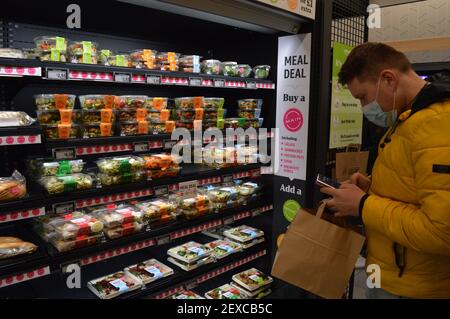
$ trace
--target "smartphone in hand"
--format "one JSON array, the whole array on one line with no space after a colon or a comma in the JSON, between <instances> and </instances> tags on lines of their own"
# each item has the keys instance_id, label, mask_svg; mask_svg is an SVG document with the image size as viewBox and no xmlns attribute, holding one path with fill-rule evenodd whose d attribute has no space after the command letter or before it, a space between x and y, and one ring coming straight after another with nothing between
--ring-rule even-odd
<instances>
[{"instance_id":1,"label":"smartphone in hand","mask_svg":"<svg viewBox=\"0 0 450 319\"><path fill-rule=\"evenodd\" d=\"M339 182L331 178L318 174L317 178L316 179L316 185L320 186L321 187L326 187L334 189L339 189L341 185Z\"/></svg>"}]
</instances>

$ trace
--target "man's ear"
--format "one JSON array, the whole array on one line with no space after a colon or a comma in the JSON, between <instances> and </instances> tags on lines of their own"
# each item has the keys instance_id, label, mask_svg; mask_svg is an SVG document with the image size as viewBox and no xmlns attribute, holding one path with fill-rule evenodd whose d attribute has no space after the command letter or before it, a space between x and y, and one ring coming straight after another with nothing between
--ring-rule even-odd
<instances>
[{"instance_id":1,"label":"man's ear","mask_svg":"<svg viewBox=\"0 0 450 319\"><path fill-rule=\"evenodd\" d=\"M397 88L399 75L397 74L399 73L394 70L390 69L386 69L381 72L381 80L386 82L390 88L391 87L394 91Z\"/></svg>"}]
</instances>

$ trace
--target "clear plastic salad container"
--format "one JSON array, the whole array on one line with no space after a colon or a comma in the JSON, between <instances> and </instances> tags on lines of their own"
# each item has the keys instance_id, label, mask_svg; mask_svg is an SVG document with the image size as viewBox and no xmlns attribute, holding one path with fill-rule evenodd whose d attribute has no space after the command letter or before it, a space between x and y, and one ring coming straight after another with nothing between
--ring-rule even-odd
<instances>
[{"instance_id":1,"label":"clear plastic salad container","mask_svg":"<svg viewBox=\"0 0 450 319\"><path fill-rule=\"evenodd\" d=\"M238 104L240 109L246 109L244 110L253 109L261 109L263 104L263 100L261 99L241 99L243 100L238 100Z\"/></svg>"},{"instance_id":2,"label":"clear plastic salad container","mask_svg":"<svg viewBox=\"0 0 450 319\"><path fill-rule=\"evenodd\" d=\"M96 124L85 124L83 127L83 137L86 138L104 137L113 136L114 132L112 123L98 123Z\"/></svg>"},{"instance_id":3,"label":"clear plastic salad container","mask_svg":"<svg viewBox=\"0 0 450 319\"><path fill-rule=\"evenodd\" d=\"M136 222L137 223L143 223L143 213L135 207L131 205L119 205L118 207L111 209L105 208L107 209L100 210L95 213L98 218L103 224L107 228L114 228L122 225Z\"/></svg>"},{"instance_id":4,"label":"clear plastic salad container","mask_svg":"<svg viewBox=\"0 0 450 319\"><path fill-rule=\"evenodd\" d=\"M236 243L230 242L232 241L222 240L217 240L207 244L208 247L212 250L212 254L213 254L215 258L220 259L224 258L234 253L238 252L242 250L242 246Z\"/></svg>"},{"instance_id":5,"label":"clear plastic salad container","mask_svg":"<svg viewBox=\"0 0 450 319\"><path fill-rule=\"evenodd\" d=\"M239 75L239 71L237 62L223 62L222 65L222 74L226 76L231 76L236 77Z\"/></svg>"},{"instance_id":6,"label":"clear plastic salad container","mask_svg":"<svg viewBox=\"0 0 450 319\"><path fill-rule=\"evenodd\" d=\"M156 50L144 49L138 49L140 50L135 50L130 53L130 57L132 61L136 61L145 62L149 60L156 59L157 52Z\"/></svg>"},{"instance_id":7,"label":"clear plastic salad container","mask_svg":"<svg viewBox=\"0 0 450 319\"><path fill-rule=\"evenodd\" d=\"M124 108L117 111L118 115L118 120L121 122L137 121L137 109L133 108Z\"/></svg>"},{"instance_id":8,"label":"clear plastic salad container","mask_svg":"<svg viewBox=\"0 0 450 319\"><path fill-rule=\"evenodd\" d=\"M149 133L149 122L147 121L125 121L120 123L120 127L119 132L120 132L120 136L144 135Z\"/></svg>"},{"instance_id":9,"label":"clear plastic salad container","mask_svg":"<svg viewBox=\"0 0 450 319\"><path fill-rule=\"evenodd\" d=\"M117 96L111 95L81 95L83 96L79 96L81 107L83 109L89 110L90 109L94 109L115 108L118 103L119 98Z\"/></svg>"},{"instance_id":10,"label":"clear plastic salad container","mask_svg":"<svg viewBox=\"0 0 450 319\"><path fill-rule=\"evenodd\" d=\"M209 109L204 109L204 113L203 118L205 120L213 120L217 121L217 119L223 119L226 115L226 109L216 109L213 108Z\"/></svg>"},{"instance_id":11,"label":"clear plastic salad container","mask_svg":"<svg viewBox=\"0 0 450 319\"><path fill-rule=\"evenodd\" d=\"M252 70L252 68L247 64L239 64L238 67L238 73L239 77L247 78L250 77Z\"/></svg>"},{"instance_id":12,"label":"clear plastic salad container","mask_svg":"<svg viewBox=\"0 0 450 319\"><path fill-rule=\"evenodd\" d=\"M205 245L203 245L193 241L174 247L168 250L168 255L176 259L183 261L187 263L192 263L200 259L207 257L211 254L211 249Z\"/></svg>"},{"instance_id":13,"label":"clear plastic salad container","mask_svg":"<svg viewBox=\"0 0 450 319\"><path fill-rule=\"evenodd\" d=\"M106 66L128 67L132 66L130 55L126 53L114 53L109 50L101 50L98 56L99 56L99 63Z\"/></svg>"},{"instance_id":14,"label":"clear plastic salad container","mask_svg":"<svg viewBox=\"0 0 450 319\"><path fill-rule=\"evenodd\" d=\"M166 153L165 153L160 154L144 155L141 156L144 161L144 167L145 169L156 170L165 170L172 167L176 167L179 165L176 163L177 159L178 158L176 158L170 154Z\"/></svg>"},{"instance_id":15,"label":"clear plastic salad container","mask_svg":"<svg viewBox=\"0 0 450 319\"><path fill-rule=\"evenodd\" d=\"M273 283L273 279L269 276L260 271L255 268L252 268L234 275L233 274L232 280L248 291L253 292L261 289L262 288L266 287L272 283Z\"/></svg>"},{"instance_id":16,"label":"clear plastic salad container","mask_svg":"<svg viewBox=\"0 0 450 319\"><path fill-rule=\"evenodd\" d=\"M75 104L75 100L76 96L67 94L40 94L34 96L35 103L37 110L43 111L44 110L50 110L69 109L73 109Z\"/></svg>"},{"instance_id":17,"label":"clear plastic salad container","mask_svg":"<svg viewBox=\"0 0 450 319\"><path fill-rule=\"evenodd\" d=\"M137 95L124 95L119 97L118 102L118 106L120 109L125 108L131 108L136 109L145 107L145 103L148 98L147 96Z\"/></svg>"},{"instance_id":18,"label":"clear plastic salad container","mask_svg":"<svg viewBox=\"0 0 450 319\"><path fill-rule=\"evenodd\" d=\"M178 206L175 202L165 199L162 198L158 199L136 203L135 206L144 213L144 220L149 223L164 222L169 222L175 220L177 217Z\"/></svg>"},{"instance_id":19,"label":"clear plastic salad container","mask_svg":"<svg viewBox=\"0 0 450 319\"><path fill-rule=\"evenodd\" d=\"M269 75L269 72L271 68L269 65L258 65L253 68L254 76L257 79L267 79Z\"/></svg>"},{"instance_id":20,"label":"clear plastic salad container","mask_svg":"<svg viewBox=\"0 0 450 319\"><path fill-rule=\"evenodd\" d=\"M81 159L75 160L51 161L40 161L36 163L39 176L48 176L65 175L70 174L81 173L86 163Z\"/></svg>"},{"instance_id":21,"label":"clear plastic salad container","mask_svg":"<svg viewBox=\"0 0 450 319\"><path fill-rule=\"evenodd\" d=\"M247 182L240 185L237 187L240 196L248 197L256 195L261 189L262 188L260 184L252 182Z\"/></svg>"},{"instance_id":22,"label":"clear plastic salad container","mask_svg":"<svg viewBox=\"0 0 450 319\"><path fill-rule=\"evenodd\" d=\"M42 128L44 137L48 139L64 139L75 138L79 137L80 133L80 125L76 124L52 124L46 125L42 124L41 126Z\"/></svg>"},{"instance_id":23,"label":"clear plastic salad container","mask_svg":"<svg viewBox=\"0 0 450 319\"><path fill-rule=\"evenodd\" d=\"M141 288L142 284L138 281L128 276L122 271L116 273L96 279L92 280L88 282L88 288L97 296L102 299L111 299L128 292Z\"/></svg>"},{"instance_id":24,"label":"clear plastic salad container","mask_svg":"<svg viewBox=\"0 0 450 319\"><path fill-rule=\"evenodd\" d=\"M149 109L154 110L160 111L167 108L168 106L168 98L164 97L148 97L147 100L146 98L145 107Z\"/></svg>"},{"instance_id":25,"label":"clear plastic salad container","mask_svg":"<svg viewBox=\"0 0 450 319\"><path fill-rule=\"evenodd\" d=\"M147 175L147 179L158 179L162 178L175 177L179 175L180 173L181 168L178 166L175 166L162 170L163 169L149 170L146 171Z\"/></svg>"},{"instance_id":26,"label":"clear plastic salad container","mask_svg":"<svg viewBox=\"0 0 450 319\"><path fill-rule=\"evenodd\" d=\"M66 62L68 61L67 54L67 48L68 40L62 37L54 36L42 36L34 39L36 46L36 51L41 61L49 61Z\"/></svg>"},{"instance_id":27,"label":"clear plastic salad container","mask_svg":"<svg viewBox=\"0 0 450 319\"><path fill-rule=\"evenodd\" d=\"M203 108L204 106L204 97L179 97L181 98L176 98L174 99L176 107L179 109L190 109Z\"/></svg>"},{"instance_id":28,"label":"clear plastic salad container","mask_svg":"<svg viewBox=\"0 0 450 319\"><path fill-rule=\"evenodd\" d=\"M5 48L0 48L0 57L7 58L25 59L25 55L23 51L19 49Z\"/></svg>"},{"instance_id":29,"label":"clear plastic salad container","mask_svg":"<svg viewBox=\"0 0 450 319\"><path fill-rule=\"evenodd\" d=\"M191 73L200 73L201 69L200 61L201 57L202 56L194 55L185 55L180 58L179 62L180 66L179 70L182 72Z\"/></svg>"},{"instance_id":30,"label":"clear plastic salad container","mask_svg":"<svg viewBox=\"0 0 450 319\"><path fill-rule=\"evenodd\" d=\"M223 127L224 129L231 128L235 129L238 128L243 128L245 124L245 119L243 118L225 118L223 122Z\"/></svg>"},{"instance_id":31,"label":"clear plastic salad container","mask_svg":"<svg viewBox=\"0 0 450 319\"><path fill-rule=\"evenodd\" d=\"M143 223L135 222L130 222L132 223L123 224L114 228L105 229L105 234L108 239L114 239L124 237L139 232L143 229L144 225Z\"/></svg>"},{"instance_id":32,"label":"clear plastic salad container","mask_svg":"<svg viewBox=\"0 0 450 319\"><path fill-rule=\"evenodd\" d=\"M151 121L149 125L149 134L162 134L167 132L166 126L166 122L159 121L153 120L155 121Z\"/></svg>"},{"instance_id":33,"label":"clear plastic salad container","mask_svg":"<svg viewBox=\"0 0 450 319\"><path fill-rule=\"evenodd\" d=\"M223 235L227 237L238 242L245 243L264 236L264 232L261 230L256 229L252 227L244 225L237 227L225 231Z\"/></svg>"},{"instance_id":34,"label":"clear plastic salad container","mask_svg":"<svg viewBox=\"0 0 450 319\"><path fill-rule=\"evenodd\" d=\"M114 110L110 109L100 109L102 110L94 109L91 109L87 110L82 110L82 122L85 124L89 124L110 123L114 123L115 121L115 114Z\"/></svg>"},{"instance_id":35,"label":"clear plastic salad container","mask_svg":"<svg viewBox=\"0 0 450 319\"><path fill-rule=\"evenodd\" d=\"M42 177L40 180L41 185L46 189L49 194L55 194L69 192L77 190L82 190L89 189L93 188L93 180L91 176L86 174L79 173L70 175L62 176L50 176Z\"/></svg>"},{"instance_id":36,"label":"clear plastic salad container","mask_svg":"<svg viewBox=\"0 0 450 319\"><path fill-rule=\"evenodd\" d=\"M98 45L96 42L86 41L78 41L76 42L71 42L68 47L68 50L70 58L70 62L74 63L97 64L98 62L97 49Z\"/></svg>"},{"instance_id":37,"label":"clear plastic salad container","mask_svg":"<svg viewBox=\"0 0 450 319\"><path fill-rule=\"evenodd\" d=\"M242 118L251 119L259 118L261 113L261 109L240 109L238 112L238 117Z\"/></svg>"},{"instance_id":38,"label":"clear plastic salad container","mask_svg":"<svg viewBox=\"0 0 450 319\"><path fill-rule=\"evenodd\" d=\"M59 239L68 240L75 240L77 237L85 235L94 235L102 233L104 227L103 223L96 218L90 215L77 212L55 217L54 217L49 220L47 227L50 227L56 234Z\"/></svg>"},{"instance_id":39,"label":"clear plastic salad container","mask_svg":"<svg viewBox=\"0 0 450 319\"><path fill-rule=\"evenodd\" d=\"M135 156L129 155L131 156L112 157L108 158L103 158L99 159L96 163L98 167L100 172L106 174L116 174L127 173L135 171L141 171L144 167L145 161L141 157Z\"/></svg>"},{"instance_id":40,"label":"clear plastic salad container","mask_svg":"<svg viewBox=\"0 0 450 319\"><path fill-rule=\"evenodd\" d=\"M155 259L152 259L127 267L124 270L127 275L136 280L142 282L144 285L155 281L162 278L168 277L174 273L173 269L169 267Z\"/></svg>"},{"instance_id":41,"label":"clear plastic salad container","mask_svg":"<svg viewBox=\"0 0 450 319\"><path fill-rule=\"evenodd\" d=\"M156 59L157 63L161 64L176 63L178 64L179 62L180 55L179 53L171 52L158 52L157 56L156 54Z\"/></svg>"},{"instance_id":42,"label":"clear plastic salad container","mask_svg":"<svg viewBox=\"0 0 450 319\"><path fill-rule=\"evenodd\" d=\"M37 111L37 119L40 124L60 124L63 122L67 124L74 123L81 123L81 114L80 110L64 109L59 110L49 110Z\"/></svg>"},{"instance_id":43,"label":"clear plastic salad container","mask_svg":"<svg viewBox=\"0 0 450 319\"><path fill-rule=\"evenodd\" d=\"M120 185L120 184L135 183L143 181L147 178L147 175L145 171L134 171L132 172L121 173L115 174L107 174L101 173L97 174L98 179L101 184L101 185L105 186Z\"/></svg>"},{"instance_id":44,"label":"clear plastic salad container","mask_svg":"<svg viewBox=\"0 0 450 319\"><path fill-rule=\"evenodd\" d=\"M231 300L244 299L248 299L249 297L241 291L235 288L228 284L224 285L207 292L204 296L208 299L226 299Z\"/></svg>"},{"instance_id":45,"label":"clear plastic salad container","mask_svg":"<svg viewBox=\"0 0 450 319\"><path fill-rule=\"evenodd\" d=\"M187 108L177 109L177 116L179 120L183 121L187 121L202 120L204 115L204 108L190 109Z\"/></svg>"},{"instance_id":46,"label":"clear plastic salad container","mask_svg":"<svg viewBox=\"0 0 450 319\"><path fill-rule=\"evenodd\" d=\"M0 127L7 127L14 126L18 127L23 126L28 126L34 123L35 119L31 118L27 113L20 111L0 111Z\"/></svg>"},{"instance_id":47,"label":"clear plastic salad container","mask_svg":"<svg viewBox=\"0 0 450 319\"><path fill-rule=\"evenodd\" d=\"M95 234L93 235L83 235L79 236L73 240L67 240L59 239L54 236L50 236L50 241L56 249L60 252L65 252L85 247L94 245L101 242L103 238L103 234Z\"/></svg>"},{"instance_id":48,"label":"clear plastic salad container","mask_svg":"<svg viewBox=\"0 0 450 319\"><path fill-rule=\"evenodd\" d=\"M245 129L252 127L256 129L262 127L264 119L262 118L255 118L253 119L245 119L243 127Z\"/></svg>"},{"instance_id":49,"label":"clear plastic salad container","mask_svg":"<svg viewBox=\"0 0 450 319\"><path fill-rule=\"evenodd\" d=\"M219 109L223 108L225 101L225 99L220 97L205 97L204 100L204 107L207 109Z\"/></svg>"},{"instance_id":50,"label":"clear plastic salad container","mask_svg":"<svg viewBox=\"0 0 450 319\"><path fill-rule=\"evenodd\" d=\"M222 70L221 65L222 67L221 61L217 60L210 59L208 60L203 60L201 64L201 72L206 74L213 75L220 75Z\"/></svg>"}]
</instances>

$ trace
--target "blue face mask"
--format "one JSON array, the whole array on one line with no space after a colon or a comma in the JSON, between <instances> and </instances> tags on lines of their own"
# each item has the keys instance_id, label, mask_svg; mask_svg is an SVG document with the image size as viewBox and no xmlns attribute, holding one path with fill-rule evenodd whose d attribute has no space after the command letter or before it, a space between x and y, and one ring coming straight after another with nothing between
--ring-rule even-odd
<instances>
[{"instance_id":1,"label":"blue face mask","mask_svg":"<svg viewBox=\"0 0 450 319\"><path fill-rule=\"evenodd\" d=\"M363 106L363 112L365 117L371 122L378 126L383 127L389 127L393 125L397 119L398 114L396 108L395 110L396 93L394 93L394 103L393 110L388 112L384 112L380 105L377 101L379 91L379 87L381 79L380 77L377 86L377 91L375 100L367 105Z\"/></svg>"}]
</instances>

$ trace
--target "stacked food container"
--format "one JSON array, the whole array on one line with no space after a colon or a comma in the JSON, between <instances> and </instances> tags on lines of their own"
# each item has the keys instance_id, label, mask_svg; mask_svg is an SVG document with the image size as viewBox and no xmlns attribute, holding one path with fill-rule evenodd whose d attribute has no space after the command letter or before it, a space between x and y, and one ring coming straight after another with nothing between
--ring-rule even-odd
<instances>
[{"instance_id":1,"label":"stacked food container","mask_svg":"<svg viewBox=\"0 0 450 319\"><path fill-rule=\"evenodd\" d=\"M98 45L96 42L86 41L80 41L78 42L71 42L68 47L69 57L70 62L75 63L93 64L97 64L98 62L97 49Z\"/></svg>"},{"instance_id":2,"label":"stacked food container","mask_svg":"<svg viewBox=\"0 0 450 319\"><path fill-rule=\"evenodd\" d=\"M119 96L118 107L119 135L124 136L148 134L149 130L149 124L147 120L147 109L144 107L148 96L129 95Z\"/></svg>"},{"instance_id":3,"label":"stacked food container","mask_svg":"<svg viewBox=\"0 0 450 319\"><path fill-rule=\"evenodd\" d=\"M99 170L98 179L102 186L107 186L116 185L134 182L144 181L146 177L144 169L144 160L137 156L131 156L114 157L106 158L99 159L96 163Z\"/></svg>"},{"instance_id":4,"label":"stacked food container","mask_svg":"<svg viewBox=\"0 0 450 319\"><path fill-rule=\"evenodd\" d=\"M214 261L211 255L211 250L208 246L204 245L192 241L182 245L172 248L168 250L168 255L170 256L167 260L183 269L183 270L190 271L199 267L203 265Z\"/></svg>"},{"instance_id":5,"label":"stacked food container","mask_svg":"<svg viewBox=\"0 0 450 319\"><path fill-rule=\"evenodd\" d=\"M166 198L159 198L156 199L134 203L137 208L143 212L143 219L147 224L152 225L167 223L175 220L178 216L178 205L173 201Z\"/></svg>"},{"instance_id":6,"label":"stacked food container","mask_svg":"<svg viewBox=\"0 0 450 319\"><path fill-rule=\"evenodd\" d=\"M118 206L114 205L109 205L93 212L104 225L104 232L107 238L114 239L140 232L144 226L143 217L143 213L135 207L123 204Z\"/></svg>"},{"instance_id":7,"label":"stacked food container","mask_svg":"<svg viewBox=\"0 0 450 319\"><path fill-rule=\"evenodd\" d=\"M145 106L148 112L147 119L149 123L149 132L153 134L170 133L174 130L175 126L175 122L170 120L170 111L168 108L168 98L162 97L148 97L146 100Z\"/></svg>"},{"instance_id":8,"label":"stacked food container","mask_svg":"<svg viewBox=\"0 0 450 319\"><path fill-rule=\"evenodd\" d=\"M111 95L84 95L79 97L82 110L83 136L87 138L102 137L106 137L114 135L114 130L116 118L116 113L115 108L118 97Z\"/></svg>"},{"instance_id":9,"label":"stacked food container","mask_svg":"<svg viewBox=\"0 0 450 319\"><path fill-rule=\"evenodd\" d=\"M201 130L202 126L202 122L204 114L204 97L181 97L179 98L175 98L176 114L177 122L176 124L177 128L185 128L189 130L193 130L196 129Z\"/></svg>"},{"instance_id":10,"label":"stacked food container","mask_svg":"<svg viewBox=\"0 0 450 319\"><path fill-rule=\"evenodd\" d=\"M250 298L255 299L260 299L265 297L271 293L271 286L273 279L269 276L260 271L255 268L250 269L237 274L232 277L233 281L230 285Z\"/></svg>"},{"instance_id":11,"label":"stacked food container","mask_svg":"<svg viewBox=\"0 0 450 319\"><path fill-rule=\"evenodd\" d=\"M246 225L242 225L234 228L229 229L224 231L224 236L231 241L242 245L244 250L264 241L264 232L255 228Z\"/></svg>"}]
</instances>

